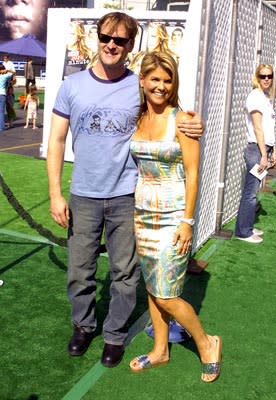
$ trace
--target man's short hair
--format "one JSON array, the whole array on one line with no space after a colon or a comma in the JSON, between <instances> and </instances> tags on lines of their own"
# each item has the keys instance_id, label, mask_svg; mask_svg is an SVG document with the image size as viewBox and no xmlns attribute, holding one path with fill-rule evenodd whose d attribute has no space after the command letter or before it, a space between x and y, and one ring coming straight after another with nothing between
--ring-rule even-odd
<instances>
[{"instance_id":1,"label":"man's short hair","mask_svg":"<svg viewBox=\"0 0 276 400\"><path fill-rule=\"evenodd\" d=\"M120 12L112 12L107 14L100 18L97 24L97 30L99 34L101 31L102 26L107 22L110 24L110 33L113 33L112 32L118 24L123 24L125 27L127 31L128 35L129 38L134 40L138 32L138 24L137 20L130 16L124 13Z\"/></svg>"}]
</instances>

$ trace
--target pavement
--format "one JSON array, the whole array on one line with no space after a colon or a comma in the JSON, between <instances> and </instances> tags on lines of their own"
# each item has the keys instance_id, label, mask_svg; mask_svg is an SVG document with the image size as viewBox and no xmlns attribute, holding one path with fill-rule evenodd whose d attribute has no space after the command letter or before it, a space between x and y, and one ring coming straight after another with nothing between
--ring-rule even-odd
<instances>
[{"instance_id":1,"label":"pavement","mask_svg":"<svg viewBox=\"0 0 276 400\"><path fill-rule=\"evenodd\" d=\"M35 130L32 129L32 122L28 128L24 129L26 114L26 112L20 107L18 102L15 102L15 110L17 115L16 119L13 124L13 127L0 131L0 152L19 154L32 157L40 157L40 146L42 142L43 134L43 110L39 109L38 113L37 124L37 129Z\"/></svg>"}]
</instances>

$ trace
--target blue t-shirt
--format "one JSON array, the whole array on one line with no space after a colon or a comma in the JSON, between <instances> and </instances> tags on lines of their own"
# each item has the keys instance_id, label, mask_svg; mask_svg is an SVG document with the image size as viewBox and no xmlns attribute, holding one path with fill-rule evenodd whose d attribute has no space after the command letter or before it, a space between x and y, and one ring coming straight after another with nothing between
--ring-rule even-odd
<instances>
[{"instance_id":1,"label":"blue t-shirt","mask_svg":"<svg viewBox=\"0 0 276 400\"><path fill-rule=\"evenodd\" d=\"M8 72L4 74L0 74L0 95L6 95L7 82L10 80L13 74L9 72Z\"/></svg>"},{"instance_id":2,"label":"blue t-shirt","mask_svg":"<svg viewBox=\"0 0 276 400\"><path fill-rule=\"evenodd\" d=\"M71 188L71 193L82 197L109 198L134 193L137 179L137 167L130 153L130 141L135 128L140 105L138 76L128 70L118 79L110 81L97 78L91 70L85 70L68 76L61 86L56 99L53 112L70 120L70 126L72 134L72 144L74 155L74 164Z\"/></svg>"}]
</instances>

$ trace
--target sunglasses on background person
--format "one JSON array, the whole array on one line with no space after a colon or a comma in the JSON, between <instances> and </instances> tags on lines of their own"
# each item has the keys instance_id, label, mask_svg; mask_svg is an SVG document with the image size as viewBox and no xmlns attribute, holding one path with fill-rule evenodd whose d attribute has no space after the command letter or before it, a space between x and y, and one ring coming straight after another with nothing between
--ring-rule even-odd
<instances>
[{"instance_id":1,"label":"sunglasses on background person","mask_svg":"<svg viewBox=\"0 0 276 400\"><path fill-rule=\"evenodd\" d=\"M115 37L100 33L98 33L98 38L101 43L105 43L106 44L110 42L112 40L114 41L115 45L120 46L122 46L121 47L125 45L129 42L130 38Z\"/></svg>"},{"instance_id":2,"label":"sunglasses on background person","mask_svg":"<svg viewBox=\"0 0 276 400\"><path fill-rule=\"evenodd\" d=\"M273 79L273 74L260 74L258 75L259 79L263 80L267 78L269 79Z\"/></svg>"}]
</instances>

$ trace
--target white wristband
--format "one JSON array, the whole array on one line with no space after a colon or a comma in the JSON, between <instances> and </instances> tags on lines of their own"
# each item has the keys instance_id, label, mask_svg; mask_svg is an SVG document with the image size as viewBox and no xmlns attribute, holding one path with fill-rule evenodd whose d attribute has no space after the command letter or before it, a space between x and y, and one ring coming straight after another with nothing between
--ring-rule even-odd
<instances>
[{"instance_id":1,"label":"white wristband","mask_svg":"<svg viewBox=\"0 0 276 400\"><path fill-rule=\"evenodd\" d=\"M195 221L195 219L191 218L182 218L181 222L184 222L192 226L194 225Z\"/></svg>"}]
</instances>

